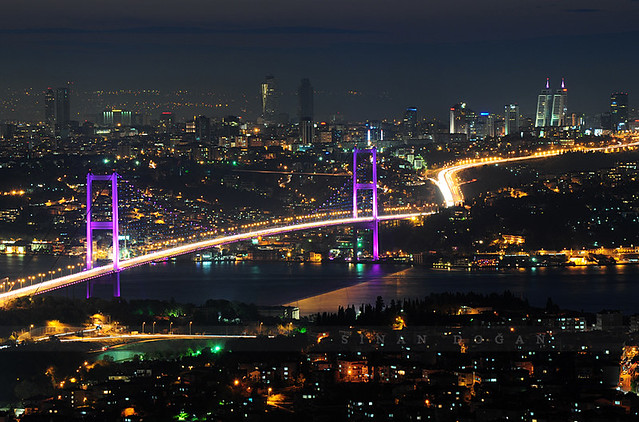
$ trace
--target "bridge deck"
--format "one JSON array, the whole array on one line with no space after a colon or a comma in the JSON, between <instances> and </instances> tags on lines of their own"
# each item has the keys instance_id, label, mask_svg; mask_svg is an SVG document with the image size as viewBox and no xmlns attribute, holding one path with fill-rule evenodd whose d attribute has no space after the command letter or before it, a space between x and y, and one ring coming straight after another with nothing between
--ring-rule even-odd
<instances>
[{"instance_id":1,"label":"bridge deck","mask_svg":"<svg viewBox=\"0 0 639 422\"><path fill-rule=\"evenodd\" d=\"M317 229L319 228L362 223L369 223L373 221L373 217L359 217L317 221L264 229L206 240L170 248L119 262L120 270L124 270L152 262L195 252L222 245L250 239L261 236L268 236L303 230ZM113 265L109 265L53 279L0 294L0 305L16 298L40 294L114 273ZM378 216L378 221L408 219L433 214L429 213L414 213Z\"/></svg>"}]
</instances>

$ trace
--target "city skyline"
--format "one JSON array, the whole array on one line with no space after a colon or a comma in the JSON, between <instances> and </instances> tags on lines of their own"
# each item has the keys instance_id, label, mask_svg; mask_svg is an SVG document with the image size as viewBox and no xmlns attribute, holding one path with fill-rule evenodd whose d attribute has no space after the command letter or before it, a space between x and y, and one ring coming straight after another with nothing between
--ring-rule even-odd
<instances>
[{"instance_id":1,"label":"city skyline","mask_svg":"<svg viewBox=\"0 0 639 422\"><path fill-rule=\"evenodd\" d=\"M215 8L207 2L193 1L177 11L169 1L126 5L127 17L115 12L119 2L89 7L73 0L61 8L40 0L33 7L20 4L6 6L13 19L0 32L0 43L8 58L0 72L1 88L59 86L72 79L79 89L185 89L227 91L235 96L247 95L257 102L260 82L267 73L277 76L282 92L295 92L300 78L308 77L318 91L335 93L315 102L318 117L337 111L354 119L379 119L394 109L399 115L406 106L415 106L429 115L442 115L450 104L464 101L476 108L496 112L506 104L518 102L524 114L534 114L534 96L544 79L564 77L571 88L571 102L579 112L591 113L604 108L611 91L639 91L639 84L632 71L638 60L629 53L639 38L638 31L629 31L639 8L639 2L624 0L601 5L593 1L579 2L570 0L544 5L533 2L518 3L517 8L501 0L488 6L463 0L454 6L439 4L424 8L421 2L407 1L395 6L378 1L364 3L358 0L345 7L328 3L301 5L281 0L267 7L256 1ZM363 92L366 98L347 96L348 91ZM287 109L295 113L295 99ZM619 65L611 64L612 60L623 59Z\"/></svg>"},{"instance_id":2,"label":"city skyline","mask_svg":"<svg viewBox=\"0 0 639 422\"><path fill-rule=\"evenodd\" d=\"M46 121L57 114L61 114L59 110L47 110L47 104L54 104L56 91L64 90L66 96L72 98L71 120L100 122L100 118L96 116L106 110L128 108L135 112L143 111L142 106L130 107L125 96L149 94L166 97L169 102L172 95L181 96L188 100L197 97L225 98L230 102L214 112L206 111L204 103L198 111L197 105L192 105L193 113L186 104L158 107L158 114L169 109L182 121L200 113L215 118L221 118L228 115L236 115L249 120L268 123L278 123L284 115L291 121L299 121L300 82L310 78L297 79L297 85L287 80L283 81L272 74L267 74L255 87L253 96L241 93L236 96L223 92L191 90L180 90L122 89L109 91L103 90L82 90L72 80L60 85L48 84L46 89L28 88L10 90L12 96L20 95L21 99L5 100L5 109L8 102L14 114L0 111L0 121ZM544 86L540 83L536 91L521 99L499 104L494 108L485 107L486 101L472 103L463 96L452 104L469 104L475 111L502 116L506 114L504 105L517 104L519 115L531 118L536 127L546 126L539 116L539 92L547 92L549 104L547 119L550 126L558 126L559 115L552 112L556 97L562 97L562 123L569 124L571 114L591 116L609 112L611 97L622 91L625 99L624 113L634 109L631 100L628 104L628 90L613 90L597 100L597 107L588 112L574 99L582 96L570 87L570 104L566 104L567 83L564 77L554 79L562 81L550 86L552 78L546 77ZM360 91L335 92L312 88L311 94L315 97L313 108L323 110L315 121L329 121L335 115L346 121L369 121L374 120L401 121L407 107L416 109L420 119L437 119L443 122L449 120L448 113L450 105L441 103L433 113L429 108L414 107L407 105L389 108L372 115L365 112L346 113L338 109L328 111L327 106L336 97L343 95L353 101L366 102L377 96L386 106L390 97L384 98ZM96 107L93 95L123 96L123 99ZM15 106L16 102L30 102L21 106L25 111ZM267 100L269 117L265 118ZM69 102L67 97L66 109L68 114ZM91 108L86 107L87 102L91 104Z\"/></svg>"}]
</instances>

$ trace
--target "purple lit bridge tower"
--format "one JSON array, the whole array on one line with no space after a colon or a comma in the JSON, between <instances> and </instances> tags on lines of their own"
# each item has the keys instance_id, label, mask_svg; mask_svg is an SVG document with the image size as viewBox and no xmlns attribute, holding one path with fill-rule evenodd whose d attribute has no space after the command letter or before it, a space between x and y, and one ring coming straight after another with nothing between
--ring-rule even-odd
<instances>
[{"instance_id":1,"label":"purple lit bridge tower","mask_svg":"<svg viewBox=\"0 0 639 422\"><path fill-rule=\"evenodd\" d=\"M358 200L360 191L372 191L372 213L373 221L369 223L364 223L363 227L372 230L372 238L373 260L377 261L379 258L379 250L378 227L379 227L378 212L377 181L377 152L375 147L368 149L361 149L355 148L353 152L353 218L358 218ZM358 177L358 155L371 156L372 172L370 181L359 182ZM357 228L354 229L353 256L354 261L358 259L358 253Z\"/></svg>"},{"instance_id":2,"label":"purple lit bridge tower","mask_svg":"<svg viewBox=\"0 0 639 422\"><path fill-rule=\"evenodd\" d=\"M112 233L112 243L113 269L115 273L115 281L113 285L113 293L114 297L120 297L119 258L119 237L118 214L118 195L117 184L118 174L114 173L110 175L94 175L88 172L87 177L87 209L86 216L87 222L86 226L87 230L86 241L86 270L93 269L93 230L110 230ZM98 222L92 221L92 206L93 202L92 197L92 186L94 181L106 181L111 183L111 221L102 221ZM92 297L94 281L88 279L87 284L87 298Z\"/></svg>"}]
</instances>

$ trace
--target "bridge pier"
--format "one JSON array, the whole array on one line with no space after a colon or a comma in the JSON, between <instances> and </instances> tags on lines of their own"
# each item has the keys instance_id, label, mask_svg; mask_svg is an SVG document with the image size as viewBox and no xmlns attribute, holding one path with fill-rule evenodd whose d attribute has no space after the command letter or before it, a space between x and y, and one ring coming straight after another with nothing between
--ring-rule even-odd
<instances>
[{"instance_id":1,"label":"bridge pier","mask_svg":"<svg viewBox=\"0 0 639 422\"><path fill-rule=\"evenodd\" d=\"M119 298L121 296L120 285L120 271L118 271L113 274L113 278L111 282L113 288L113 297ZM86 298L89 299L93 297L94 290L95 284L109 284L109 282L107 281L100 283L96 280L89 280L86 282L87 286L86 294Z\"/></svg>"},{"instance_id":2,"label":"bridge pier","mask_svg":"<svg viewBox=\"0 0 639 422\"><path fill-rule=\"evenodd\" d=\"M120 256L119 247L118 198L118 193L117 184L118 174L114 172L110 175L93 175L90 171L87 175L87 201L86 205L87 209L86 214L86 270L93 269L93 230L110 230L112 234L112 247L113 269L116 277L113 283L113 291L114 297L120 297L119 254ZM94 181L108 181L111 185L111 221L104 221L96 222L92 221L92 207L93 203L92 192L92 186ZM93 285L97 281L87 280L87 299L93 296Z\"/></svg>"}]
</instances>

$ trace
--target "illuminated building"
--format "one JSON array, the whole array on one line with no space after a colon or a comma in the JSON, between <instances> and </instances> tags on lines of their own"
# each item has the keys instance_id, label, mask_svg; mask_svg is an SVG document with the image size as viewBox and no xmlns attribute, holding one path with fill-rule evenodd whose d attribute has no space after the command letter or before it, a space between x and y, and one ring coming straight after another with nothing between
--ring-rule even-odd
<instances>
[{"instance_id":1,"label":"illuminated building","mask_svg":"<svg viewBox=\"0 0 639 422\"><path fill-rule=\"evenodd\" d=\"M309 79L302 79L298 90L298 110L299 124L300 142L303 144L311 144L313 140L313 132L314 126L313 122L314 116L313 89Z\"/></svg>"},{"instance_id":2,"label":"illuminated building","mask_svg":"<svg viewBox=\"0 0 639 422\"><path fill-rule=\"evenodd\" d=\"M384 141L384 132L380 121L369 121L366 124L367 133L366 131L366 139L369 146L378 141Z\"/></svg>"},{"instance_id":3,"label":"illuminated building","mask_svg":"<svg viewBox=\"0 0 639 422\"><path fill-rule=\"evenodd\" d=\"M415 136L415 132L417 124L417 107L408 107L405 112L402 124L404 133L407 137L411 138Z\"/></svg>"},{"instance_id":4,"label":"illuminated building","mask_svg":"<svg viewBox=\"0 0 639 422\"><path fill-rule=\"evenodd\" d=\"M261 86L262 112L262 117L266 123L274 123L277 112L277 96L276 81L273 75L267 75L264 81Z\"/></svg>"},{"instance_id":5,"label":"illuminated building","mask_svg":"<svg viewBox=\"0 0 639 422\"><path fill-rule=\"evenodd\" d=\"M158 124L158 129L159 133L164 134L169 134L172 132L174 123L173 116L172 112L165 111L161 113L160 118Z\"/></svg>"},{"instance_id":6,"label":"illuminated building","mask_svg":"<svg viewBox=\"0 0 639 422\"><path fill-rule=\"evenodd\" d=\"M132 123L132 112L118 109L114 109L110 110L107 110L102 113L102 122L104 126L109 127L130 127Z\"/></svg>"},{"instance_id":7,"label":"illuminated building","mask_svg":"<svg viewBox=\"0 0 639 422\"><path fill-rule=\"evenodd\" d=\"M616 92L611 94L610 103L611 125L612 130L624 130L628 129L628 94L621 92Z\"/></svg>"},{"instance_id":8,"label":"illuminated building","mask_svg":"<svg viewBox=\"0 0 639 422\"><path fill-rule=\"evenodd\" d=\"M487 112L483 112L477 113L471 110L467 110L467 115L466 115L468 126L468 139L483 139L494 136L494 116Z\"/></svg>"},{"instance_id":9,"label":"illuminated building","mask_svg":"<svg viewBox=\"0 0 639 422\"><path fill-rule=\"evenodd\" d=\"M505 106L504 113L504 123L505 135L511 135L519 133L520 125L520 117L519 108L518 104L509 104Z\"/></svg>"},{"instance_id":10,"label":"illuminated building","mask_svg":"<svg viewBox=\"0 0 639 422\"><path fill-rule=\"evenodd\" d=\"M195 120L189 120L191 121L187 121L185 125L185 133L188 134L195 134L196 130L195 128L196 124L195 125Z\"/></svg>"},{"instance_id":11,"label":"illuminated building","mask_svg":"<svg viewBox=\"0 0 639 422\"><path fill-rule=\"evenodd\" d=\"M201 115L195 118L195 137L196 141L206 142L210 141L211 128L210 119L203 115Z\"/></svg>"},{"instance_id":12,"label":"illuminated building","mask_svg":"<svg viewBox=\"0 0 639 422\"><path fill-rule=\"evenodd\" d=\"M465 103L461 102L450 108L450 134L464 134L468 135L469 131L467 118L468 110Z\"/></svg>"},{"instance_id":13,"label":"illuminated building","mask_svg":"<svg viewBox=\"0 0 639 422\"><path fill-rule=\"evenodd\" d=\"M495 137L496 135L496 117L493 113L483 112L479 114L486 119L486 136L489 137Z\"/></svg>"},{"instance_id":14,"label":"illuminated building","mask_svg":"<svg viewBox=\"0 0 639 422\"><path fill-rule=\"evenodd\" d=\"M491 125L495 126L489 112L483 112L477 113L473 110L467 109L466 114L466 118L468 130L468 139L471 140L484 139L490 136L491 129ZM494 129L492 131L494 134Z\"/></svg>"},{"instance_id":15,"label":"illuminated building","mask_svg":"<svg viewBox=\"0 0 639 422\"><path fill-rule=\"evenodd\" d=\"M238 117L229 115L230 116L225 116L222 120L222 136L231 137L235 136L239 136L240 132L240 121Z\"/></svg>"},{"instance_id":16,"label":"illuminated building","mask_svg":"<svg viewBox=\"0 0 639 422\"><path fill-rule=\"evenodd\" d=\"M562 77L561 88L557 90L553 96L552 110L551 119L551 126L563 126L567 124L566 118L567 114L567 90L565 87L565 83Z\"/></svg>"},{"instance_id":17,"label":"illuminated building","mask_svg":"<svg viewBox=\"0 0 639 422\"><path fill-rule=\"evenodd\" d=\"M237 138L240 134L240 119L236 116L228 115L230 116L225 116L222 120L222 124L220 130L218 142L220 146L224 146L228 145Z\"/></svg>"},{"instance_id":18,"label":"illuminated building","mask_svg":"<svg viewBox=\"0 0 639 422\"><path fill-rule=\"evenodd\" d=\"M306 120L304 120L299 122L299 130L300 142L305 145L311 144L313 140L314 126L313 122Z\"/></svg>"},{"instance_id":19,"label":"illuminated building","mask_svg":"<svg viewBox=\"0 0 639 422\"><path fill-rule=\"evenodd\" d=\"M550 89L550 85L549 78L547 78L545 88L541 92L538 97L536 116L535 127L544 127L551 126L551 118L553 103L553 96Z\"/></svg>"}]
</instances>

